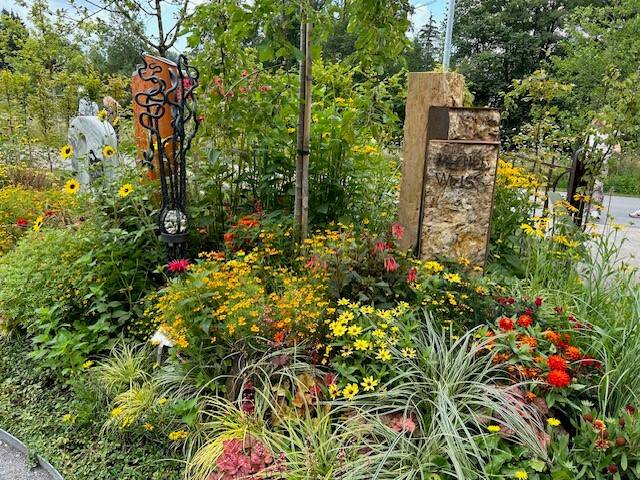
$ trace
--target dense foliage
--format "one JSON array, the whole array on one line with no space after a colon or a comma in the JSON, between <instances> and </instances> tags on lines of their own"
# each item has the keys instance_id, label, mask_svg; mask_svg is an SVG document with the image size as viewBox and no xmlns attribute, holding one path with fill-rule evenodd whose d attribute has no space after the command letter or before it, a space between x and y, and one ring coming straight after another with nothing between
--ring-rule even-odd
<instances>
[{"instance_id":1,"label":"dense foliage","mask_svg":"<svg viewBox=\"0 0 640 480\"><path fill-rule=\"evenodd\" d=\"M539 480L640 478L640 377L634 367L640 358L638 273L619 254L620 225L577 227L575 200L600 210L589 191L607 156L584 153L590 175L573 200L544 192L557 179L529 166L551 162L561 170L591 136L600 135L605 148L633 148L637 131L637 71L629 57L636 53L638 13L632 1L526 4L511 1L461 2L456 28L456 60L479 104L504 102L509 129L505 155L498 167L488 264L474 266L467 258L419 258L399 247L406 228L397 222L400 155L405 84L402 56L412 65L435 68L440 33L433 19L410 40L406 35L411 7L407 0L333 2L217 1L178 11L174 25L163 30L162 0L154 11L123 1L108 2L112 32L100 17L71 24L35 0L25 21L5 11L0 17L0 422L71 479L132 478L207 480L272 479L415 480L510 478ZM159 185L136 163L128 81L134 49L142 45L166 55L183 34L199 72L200 129L187 159L189 249L169 262L158 236ZM67 127L81 97L97 101L107 95L98 121L114 126L120 142L107 151L124 165L109 176L95 169L89 187L68 166L75 152L66 142ZM292 218L300 113L297 30L302 22L313 22L309 237L301 242ZM629 182L635 155L612 163L610 185ZM159 22L156 37L140 29L148 19Z\"/></svg>"}]
</instances>

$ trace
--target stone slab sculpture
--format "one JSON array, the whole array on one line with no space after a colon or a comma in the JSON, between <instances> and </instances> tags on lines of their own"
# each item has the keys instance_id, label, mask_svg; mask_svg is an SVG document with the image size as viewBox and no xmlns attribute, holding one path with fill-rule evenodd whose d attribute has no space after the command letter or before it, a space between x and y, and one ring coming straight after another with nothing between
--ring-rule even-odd
<instances>
[{"instance_id":1,"label":"stone slab sculpture","mask_svg":"<svg viewBox=\"0 0 640 480\"><path fill-rule=\"evenodd\" d=\"M419 253L422 258L429 259L438 257L457 258L463 257L475 266L485 266L489 238L500 141L499 136L500 114L498 110L486 108L457 108L431 107L429 113L428 143L422 183L421 220L419 227Z\"/></svg>"},{"instance_id":2,"label":"stone slab sculpture","mask_svg":"<svg viewBox=\"0 0 640 480\"><path fill-rule=\"evenodd\" d=\"M116 168L119 162L117 153L106 159L103 150L108 144L117 152L117 139L115 130L109 122L100 120L94 116L79 116L72 119L68 133L68 140L73 149L72 166L76 173L77 179L81 186L85 188L89 186L94 178L103 176L109 180L114 180L116 175Z\"/></svg>"},{"instance_id":3,"label":"stone slab sculpture","mask_svg":"<svg viewBox=\"0 0 640 480\"><path fill-rule=\"evenodd\" d=\"M78 115L81 116L97 116L99 111L99 107L97 103L90 100L86 98L81 98L79 102Z\"/></svg>"}]
</instances>

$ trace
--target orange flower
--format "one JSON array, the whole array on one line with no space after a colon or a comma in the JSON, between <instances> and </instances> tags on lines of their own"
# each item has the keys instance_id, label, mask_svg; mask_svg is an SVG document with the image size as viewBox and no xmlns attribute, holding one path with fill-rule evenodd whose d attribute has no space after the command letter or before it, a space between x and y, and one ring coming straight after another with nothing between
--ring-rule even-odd
<instances>
[{"instance_id":1,"label":"orange flower","mask_svg":"<svg viewBox=\"0 0 640 480\"><path fill-rule=\"evenodd\" d=\"M562 339L560 335L558 333L551 330L548 330L544 332L543 333L544 338L555 345L558 345L562 343Z\"/></svg>"},{"instance_id":2,"label":"orange flower","mask_svg":"<svg viewBox=\"0 0 640 480\"><path fill-rule=\"evenodd\" d=\"M232 246L235 238L235 234L231 232L229 232L224 234L224 243L228 246Z\"/></svg>"},{"instance_id":3,"label":"orange flower","mask_svg":"<svg viewBox=\"0 0 640 480\"><path fill-rule=\"evenodd\" d=\"M537 339L531 336L522 335L519 339L521 345L528 345L532 351L534 349L538 346L538 342Z\"/></svg>"},{"instance_id":4,"label":"orange flower","mask_svg":"<svg viewBox=\"0 0 640 480\"><path fill-rule=\"evenodd\" d=\"M567 369L567 365L565 360L561 357L557 355L551 355L547 360L547 364L549 369L552 370L565 370Z\"/></svg>"},{"instance_id":5,"label":"orange flower","mask_svg":"<svg viewBox=\"0 0 640 480\"><path fill-rule=\"evenodd\" d=\"M537 397L538 396L534 393L530 391L527 391L525 395L526 400L530 401L530 402L534 401Z\"/></svg>"},{"instance_id":6,"label":"orange flower","mask_svg":"<svg viewBox=\"0 0 640 480\"><path fill-rule=\"evenodd\" d=\"M571 377L566 371L562 370L551 370L547 376L547 383L554 387L559 388L564 388L568 386L571 382Z\"/></svg>"},{"instance_id":7,"label":"orange flower","mask_svg":"<svg viewBox=\"0 0 640 480\"><path fill-rule=\"evenodd\" d=\"M251 217L243 217L238 223L238 225L243 227L250 228L251 228L259 226L259 222L255 219Z\"/></svg>"},{"instance_id":8,"label":"orange flower","mask_svg":"<svg viewBox=\"0 0 640 480\"><path fill-rule=\"evenodd\" d=\"M579 360L581 357L581 353L579 348L574 346L570 346L566 348L565 353L565 357L570 360Z\"/></svg>"},{"instance_id":9,"label":"orange flower","mask_svg":"<svg viewBox=\"0 0 640 480\"><path fill-rule=\"evenodd\" d=\"M600 431L602 431L606 430L606 426L605 422L599 419L597 419L593 421L593 424L596 429Z\"/></svg>"},{"instance_id":10,"label":"orange flower","mask_svg":"<svg viewBox=\"0 0 640 480\"><path fill-rule=\"evenodd\" d=\"M285 336L284 332L277 332L274 336L274 341L278 343L282 343L284 341L285 337Z\"/></svg>"},{"instance_id":11,"label":"orange flower","mask_svg":"<svg viewBox=\"0 0 640 480\"><path fill-rule=\"evenodd\" d=\"M527 314L522 314L518 319L518 325L524 328L526 328L532 325L533 321L533 317Z\"/></svg>"}]
</instances>

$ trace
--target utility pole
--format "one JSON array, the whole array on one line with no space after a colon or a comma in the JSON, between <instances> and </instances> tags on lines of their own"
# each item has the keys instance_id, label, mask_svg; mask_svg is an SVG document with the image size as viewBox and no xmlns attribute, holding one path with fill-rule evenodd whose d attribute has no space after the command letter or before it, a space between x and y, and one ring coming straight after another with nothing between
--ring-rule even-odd
<instances>
[{"instance_id":1,"label":"utility pole","mask_svg":"<svg viewBox=\"0 0 640 480\"><path fill-rule=\"evenodd\" d=\"M447 20L447 24L443 57L443 68L445 72L449 70L452 45L452 36L454 21L455 10L456 0L449 0L449 4Z\"/></svg>"}]
</instances>

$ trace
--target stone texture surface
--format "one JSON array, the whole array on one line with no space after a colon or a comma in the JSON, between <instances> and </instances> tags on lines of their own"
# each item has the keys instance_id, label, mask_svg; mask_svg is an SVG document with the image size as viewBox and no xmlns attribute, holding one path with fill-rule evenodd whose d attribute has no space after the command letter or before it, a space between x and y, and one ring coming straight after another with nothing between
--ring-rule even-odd
<instances>
[{"instance_id":1,"label":"stone texture surface","mask_svg":"<svg viewBox=\"0 0 640 480\"><path fill-rule=\"evenodd\" d=\"M90 152L94 154L97 162L101 163L104 169L104 174L112 180L114 176L114 169L118 164L118 154L114 155L108 159L104 158L102 150L105 145L110 145L117 150L117 139L115 131L109 122L101 121L96 117L90 116L77 116L71 121L68 133L69 142L73 148L72 164L79 182L84 187L89 185L92 177L95 173L96 167L92 165L93 158Z\"/></svg>"},{"instance_id":2,"label":"stone texture surface","mask_svg":"<svg viewBox=\"0 0 640 480\"><path fill-rule=\"evenodd\" d=\"M428 114L430 106L462 106L464 95L464 77L460 74L449 72L411 72L408 77L408 90L405 116L404 147L400 196L399 221L405 228L405 234L400 244L403 248L412 249L417 246L420 217L420 209L427 137L428 119Z\"/></svg>"},{"instance_id":3,"label":"stone texture surface","mask_svg":"<svg viewBox=\"0 0 640 480\"><path fill-rule=\"evenodd\" d=\"M465 257L475 265L484 265L486 256L491 217L499 144L477 144L444 140L433 140L429 142L425 172L423 213L421 230L420 253L422 258L429 259L437 256L454 257Z\"/></svg>"},{"instance_id":4,"label":"stone texture surface","mask_svg":"<svg viewBox=\"0 0 640 480\"><path fill-rule=\"evenodd\" d=\"M453 140L499 141L500 133L500 114L498 110L492 109L463 109L450 109L449 116L449 120L448 139Z\"/></svg>"},{"instance_id":5,"label":"stone texture surface","mask_svg":"<svg viewBox=\"0 0 640 480\"><path fill-rule=\"evenodd\" d=\"M11 448L7 445L0 441L0 480L51 480L51 478L42 468L30 469L27 464L27 460L22 454Z\"/></svg>"}]
</instances>

